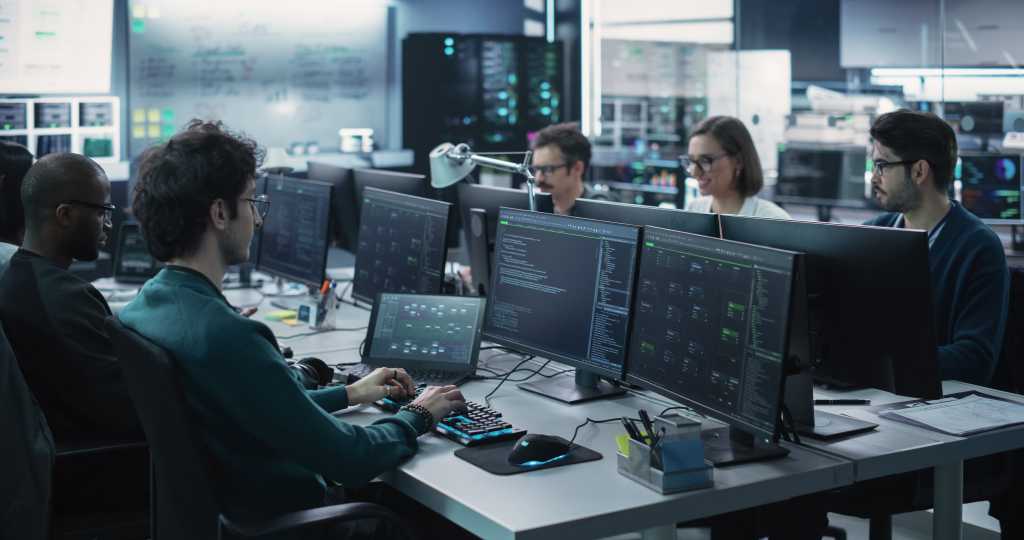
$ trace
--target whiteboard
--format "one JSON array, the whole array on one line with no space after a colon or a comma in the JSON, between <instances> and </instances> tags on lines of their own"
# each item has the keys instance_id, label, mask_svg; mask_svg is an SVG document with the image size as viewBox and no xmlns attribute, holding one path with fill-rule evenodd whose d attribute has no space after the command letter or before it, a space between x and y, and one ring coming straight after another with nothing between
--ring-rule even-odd
<instances>
[{"instance_id":1,"label":"whiteboard","mask_svg":"<svg viewBox=\"0 0 1024 540\"><path fill-rule=\"evenodd\" d=\"M110 92L113 30L113 0L0 0L0 94L51 94L106 93Z\"/></svg>"},{"instance_id":2,"label":"whiteboard","mask_svg":"<svg viewBox=\"0 0 1024 540\"><path fill-rule=\"evenodd\" d=\"M194 118L222 120L230 130L243 132L265 146L287 147L294 143L316 142L322 149L338 147L338 128L369 127L381 134L387 126L388 9L386 3L370 0L304 0L300 2L256 2L249 0L149 0L132 4L129 16L129 152L134 157L150 144L167 139Z\"/></svg>"}]
</instances>

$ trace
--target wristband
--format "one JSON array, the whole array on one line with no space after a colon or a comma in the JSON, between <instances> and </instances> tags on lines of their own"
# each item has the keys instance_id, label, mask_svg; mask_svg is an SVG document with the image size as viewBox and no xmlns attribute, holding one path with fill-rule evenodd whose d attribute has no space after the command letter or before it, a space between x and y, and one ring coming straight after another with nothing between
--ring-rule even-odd
<instances>
[{"instance_id":1,"label":"wristband","mask_svg":"<svg viewBox=\"0 0 1024 540\"><path fill-rule=\"evenodd\" d=\"M426 423L426 428L425 432L431 431L436 421L433 415L429 410L422 406L417 404L408 404L401 407L401 410L406 410L414 413L422 417Z\"/></svg>"}]
</instances>

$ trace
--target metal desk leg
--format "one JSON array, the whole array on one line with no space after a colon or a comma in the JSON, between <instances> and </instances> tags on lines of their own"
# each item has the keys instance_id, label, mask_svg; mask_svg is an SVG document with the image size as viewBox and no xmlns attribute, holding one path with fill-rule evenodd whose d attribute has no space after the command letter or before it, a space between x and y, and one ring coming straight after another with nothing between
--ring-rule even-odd
<instances>
[{"instance_id":1,"label":"metal desk leg","mask_svg":"<svg viewBox=\"0 0 1024 540\"><path fill-rule=\"evenodd\" d=\"M934 498L933 521L933 537L937 540L962 540L963 464L963 460L940 465L934 468Z\"/></svg>"},{"instance_id":2,"label":"metal desk leg","mask_svg":"<svg viewBox=\"0 0 1024 540\"><path fill-rule=\"evenodd\" d=\"M676 540L676 528L675 524L654 527L642 530L642 540Z\"/></svg>"}]
</instances>

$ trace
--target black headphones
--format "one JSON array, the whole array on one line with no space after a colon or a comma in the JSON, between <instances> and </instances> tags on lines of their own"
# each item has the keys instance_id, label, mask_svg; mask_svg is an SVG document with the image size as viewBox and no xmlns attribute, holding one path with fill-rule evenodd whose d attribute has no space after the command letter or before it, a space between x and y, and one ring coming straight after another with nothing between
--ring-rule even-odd
<instances>
[{"instance_id":1,"label":"black headphones","mask_svg":"<svg viewBox=\"0 0 1024 540\"><path fill-rule=\"evenodd\" d=\"M301 382L304 388L309 389L315 389L329 384L333 381L334 373L334 369L326 364L323 360L313 357L306 357L294 362L289 362L289 366L299 374ZM281 352L286 359L292 358L294 353L289 347L284 347Z\"/></svg>"}]
</instances>

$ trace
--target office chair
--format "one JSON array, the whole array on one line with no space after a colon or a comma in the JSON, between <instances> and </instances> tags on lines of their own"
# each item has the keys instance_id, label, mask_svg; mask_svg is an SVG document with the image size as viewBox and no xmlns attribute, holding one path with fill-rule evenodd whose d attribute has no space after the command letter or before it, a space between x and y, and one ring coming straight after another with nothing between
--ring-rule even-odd
<instances>
[{"instance_id":1,"label":"office chair","mask_svg":"<svg viewBox=\"0 0 1024 540\"><path fill-rule=\"evenodd\" d=\"M383 506L367 503L348 503L293 512L261 520L239 521L224 515L220 504L209 481L209 474L185 405L185 400L173 359L166 351L124 326L114 316L106 320L106 327L118 357L150 446L153 479L151 500L152 540L248 538L314 528L345 521L377 519L392 523L402 538L412 539L416 538L399 517Z\"/></svg>"},{"instance_id":2,"label":"office chair","mask_svg":"<svg viewBox=\"0 0 1024 540\"><path fill-rule=\"evenodd\" d=\"M51 477L55 450L52 435L46 420L26 383L1 325L0 328L0 410L0 430L7 442L0 446L0 477L5 488L0 491L0 538L21 538L29 540L43 540L48 534Z\"/></svg>"},{"instance_id":3,"label":"office chair","mask_svg":"<svg viewBox=\"0 0 1024 540\"><path fill-rule=\"evenodd\" d=\"M1024 506L1024 456L1024 450L1017 450L964 461L964 503L990 501L990 515L1000 521L1002 539L1019 539L1022 525L1018 510ZM839 513L870 519L869 532L870 540L892 540L892 514L924 510L932 507L932 468L881 480L889 487L873 490L869 501L846 501L833 510ZM1024 390L1024 317L1024 268L1010 267L1009 307L1001 352L991 383L995 389L1021 394Z\"/></svg>"}]
</instances>

